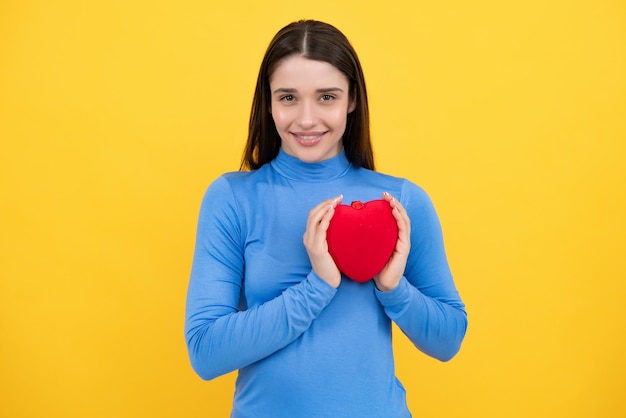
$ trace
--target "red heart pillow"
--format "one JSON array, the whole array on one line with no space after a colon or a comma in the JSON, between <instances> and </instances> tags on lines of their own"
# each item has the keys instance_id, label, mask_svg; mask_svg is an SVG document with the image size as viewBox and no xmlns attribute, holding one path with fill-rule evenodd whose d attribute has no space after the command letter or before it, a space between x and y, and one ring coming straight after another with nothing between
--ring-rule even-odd
<instances>
[{"instance_id":1,"label":"red heart pillow","mask_svg":"<svg viewBox=\"0 0 626 418\"><path fill-rule=\"evenodd\" d=\"M398 228L389 203L384 200L374 200L364 203L356 201L349 205L338 205L332 218L327 233L327 241L330 253L340 271L353 280L359 282L365 282L371 279L380 272L387 263L394 251L398 237Z\"/></svg>"}]
</instances>

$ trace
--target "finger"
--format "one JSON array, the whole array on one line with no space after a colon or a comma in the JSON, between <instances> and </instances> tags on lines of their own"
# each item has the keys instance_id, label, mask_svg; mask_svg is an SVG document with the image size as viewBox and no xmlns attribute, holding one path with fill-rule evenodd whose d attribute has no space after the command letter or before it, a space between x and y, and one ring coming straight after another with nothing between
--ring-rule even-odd
<instances>
[{"instance_id":1,"label":"finger","mask_svg":"<svg viewBox=\"0 0 626 418\"><path fill-rule=\"evenodd\" d=\"M340 202L344 195L339 195L339 196L325 200L313 208L309 213L309 217L321 218L330 206L335 207Z\"/></svg>"},{"instance_id":2,"label":"finger","mask_svg":"<svg viewBox=\"0 0 626 418\"><path fill-rule=\"evenodd\" d=\"M399 227L405 229L406 231L410 231L410 219L407 212L401 204L396 200L395 203L396 203L393 210L394 211L394 215L398 221Z\"/></svg>"},{"instance_id":3,"label":"finger","mask_svg":"<svg viewBox=\"0 0 626 418\"><path fill-rule=\"evenodd\" d=\"M409 221L408 215L406 211L398 199L397 199L387 192L383 192L383 199L387 201L390 205L392 209L392 212L396 220L408 223Z\"/></svg>"},{"instance_id":4,"label":"finger","mask_svg":"<svg viewBox=\"0 0 626 418\"><path fill-rule=\"evenodd\" d=\"M389 203L392 208L392 213L397 223L399 231L399 237L401 241L408 241L410 234L410 219L407 212L398 199L397 199L387 192L383 192L383 199L389 202Z\"/></svg>"},{"instance_id":5,"label":"finger","mask_svg":"<svg viewBox=\"0 0 626 418\"><path fill-rule=\"evenodd\" d=\"M334 209L342 201L343 195L337 196L337 197L325 200L312 209L309 214L309 224L314 225L320 223L323 217L327 214L330 209Z\"/></svg>"},{"instance_id":6,"label":"finger","mask_svg":"<svg viewBox=\"0 0 626 418\"><path fill-rule=\"evenodd\" d=\"M319 226L318 231L324 233L324 237L329 226L333 216L334 216L335 210L335 205L331 204L323 215L319 223Z\"/></svg>"},{"instance_id":7,"label":"finger","mask_svg":"<svg viewBox=\"0 0 626 418\"><path fill-rule=\"evenodd\" d=\"M334 213L334 208L340 203L343 196L339 195L337 197L323 201L310 211L305 233L305 240L310 243L318 243L326 239L326 232L330 223L330 221Z\"/></svg>"}]
</instances>

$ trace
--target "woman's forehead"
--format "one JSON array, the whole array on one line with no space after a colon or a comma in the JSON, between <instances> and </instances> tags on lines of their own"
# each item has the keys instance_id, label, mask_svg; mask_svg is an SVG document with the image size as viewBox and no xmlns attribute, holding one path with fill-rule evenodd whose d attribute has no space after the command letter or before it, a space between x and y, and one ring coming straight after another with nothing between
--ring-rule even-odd
<instances>
[{"instance_id":1,"label":"woman's forehead","mask_svg":"<svg viewBox=\"0 0 626 418\"><path fill-rule=\"evenodd\" d=\"M345 75L339 70L331 64L324 61L313 60L300 56L293 56L280 61L270 76L269 80L273 90L276 88L298 88L298 86L316 89L321 88L338 88L343 90L348 85L348 81Z\"/></svg>"}]
</instances>

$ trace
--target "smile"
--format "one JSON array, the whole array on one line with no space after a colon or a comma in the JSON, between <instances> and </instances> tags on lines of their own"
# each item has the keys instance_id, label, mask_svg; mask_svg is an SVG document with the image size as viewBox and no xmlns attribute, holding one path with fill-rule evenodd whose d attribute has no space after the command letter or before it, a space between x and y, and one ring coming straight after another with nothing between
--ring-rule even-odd
<instances>
[{"instance_id":1,"label":"smile","mask_svg":"<svg viewBox=\"0 0 626 418\"><path fill-rule=\"evenodd\" d=\"M325 132L293 132L292 134L300 145L304 146L311 146L315 145L320 142Z\"/></svg>"}]
</instances>

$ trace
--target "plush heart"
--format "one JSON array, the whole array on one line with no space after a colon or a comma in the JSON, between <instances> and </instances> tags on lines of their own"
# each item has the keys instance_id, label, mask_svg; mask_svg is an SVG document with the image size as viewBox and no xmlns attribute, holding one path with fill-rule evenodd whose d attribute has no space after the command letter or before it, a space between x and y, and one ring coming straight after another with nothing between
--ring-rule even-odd
<instances>
[{"instance_id":1,"label":"plush heart","mask_svg":"<svg viewBox=\"0 0 626 418\"><path fill-rule=\"evenodd\" d=\"M381 271L392 255L398 238L398 228L389 203L384 200L373 200L365 203L356 201L349 205L338 205L332 218L327 233L327 241L330 253L341 272L351 279L358 282L365 282L371 279Z\"/></svg>"}]
</instances>

